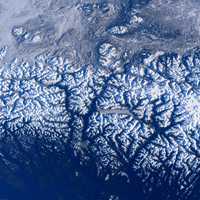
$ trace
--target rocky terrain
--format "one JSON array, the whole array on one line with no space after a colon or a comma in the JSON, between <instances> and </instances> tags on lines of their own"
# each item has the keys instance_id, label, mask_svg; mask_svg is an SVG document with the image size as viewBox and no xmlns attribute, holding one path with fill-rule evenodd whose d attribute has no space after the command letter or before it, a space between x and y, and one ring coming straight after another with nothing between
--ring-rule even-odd
<instances>
[{"instance_id":1,"label":"rocky terrain","mask_svg":"<svg viewBox=\"0 0 200 200\"><path fill-rule=\"evenodd\" d=\"M89 200L168 200L198 200L200 191L200 50L199 45L200 31L200 2L193 0L58 0L8 0L0 2L0 199L10 199Z\"/></svg>"}]
</instances>

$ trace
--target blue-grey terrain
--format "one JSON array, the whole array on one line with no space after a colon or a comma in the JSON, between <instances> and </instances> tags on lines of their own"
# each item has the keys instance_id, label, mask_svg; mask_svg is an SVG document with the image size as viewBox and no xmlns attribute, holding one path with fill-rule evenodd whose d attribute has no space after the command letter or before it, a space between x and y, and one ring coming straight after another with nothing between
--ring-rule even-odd
<instances>
[{"instance_id":1,"label":"blue-grey terrain","mask_svg":"<svg viewBox=\"0 0 200 200\"><path fill-rule=\"evenodd\" d=\"M0 200L122 200L200 200L200 195L200 7L200 2L196 0L0 0Z\"/></svg>"}]
</instances>

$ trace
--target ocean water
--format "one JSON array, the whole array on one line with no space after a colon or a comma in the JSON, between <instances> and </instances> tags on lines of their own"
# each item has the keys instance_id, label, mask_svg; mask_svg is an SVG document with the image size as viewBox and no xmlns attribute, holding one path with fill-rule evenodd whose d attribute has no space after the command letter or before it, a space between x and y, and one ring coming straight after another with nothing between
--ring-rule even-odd
<instances>
[{"instance_id":1,"label":"ocean water","mask_svg":"<svg viewBox=\"0 0 200 200\"><path fill-rule=\"evenodd\" d=\"M200 189L200 65L200 50L199 46L200 30L200 2L192 0L32 0L0 0L0 200L158 200L198 200Z\"/></svg>"}]
</instances>

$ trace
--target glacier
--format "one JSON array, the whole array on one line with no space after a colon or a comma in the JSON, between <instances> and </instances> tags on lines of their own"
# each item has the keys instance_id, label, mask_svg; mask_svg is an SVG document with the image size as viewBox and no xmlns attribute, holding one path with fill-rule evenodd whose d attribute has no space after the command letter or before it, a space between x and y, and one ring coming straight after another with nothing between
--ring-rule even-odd
<instances>
[{"instance_id":1,"label":"glacier","mask_svg":"<svg viewBox=\"0 0 200 200\"><path fill-rule=\"evenodd\" d=\"M101 1L57 0L28 0L18 1L8 0L8 2L0 2L0 24L3 28L0 32L0 199L26 199L121 200L139 200L172 199L177 200L198 199L200 188L200 82L199 12L200 5L197 1L127 0L123 1L105 0Z\"/></svg>"}]
</instances>

